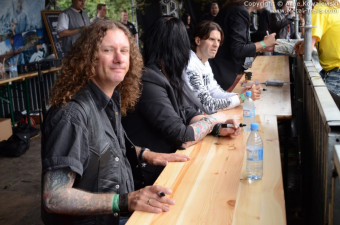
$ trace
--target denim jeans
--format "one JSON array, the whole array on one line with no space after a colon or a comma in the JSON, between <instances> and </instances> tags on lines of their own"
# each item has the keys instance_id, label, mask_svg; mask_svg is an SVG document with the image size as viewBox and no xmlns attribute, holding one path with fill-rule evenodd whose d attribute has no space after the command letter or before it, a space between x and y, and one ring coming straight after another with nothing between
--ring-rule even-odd
<instances>
[{"instance_id":1,"label":"denim jeans","mask_svg":"<svg viewBox=\"0 0 340 225\"><path fill-rule=\"evenodd\" d=\"M337 95L340 96L340 71L337 72L333 71L329 71L331 72L326 72L325 75L324 81L329 91L331 91Z\"/></svg>"},{"instance_id":2,"label":"denim jeans","mask_svg":"<svg viewBox=\"0 0 340 225\"><path fill-rule=\"evenodd\" d=\"M128 216L128 218L124 217L125 218L120 218L119 223L119 225L125 225L127 222L129 218Z\"/></svg>"}]
</instances>

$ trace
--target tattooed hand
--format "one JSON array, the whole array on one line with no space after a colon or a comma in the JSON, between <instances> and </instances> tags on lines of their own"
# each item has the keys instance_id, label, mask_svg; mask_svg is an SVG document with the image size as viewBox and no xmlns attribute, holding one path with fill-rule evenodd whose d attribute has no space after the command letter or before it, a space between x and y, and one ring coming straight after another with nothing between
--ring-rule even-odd
<instances>
[{"instance_id":1,"label":"tattooed hand","mask_svg":"<svg viewBox=\"0 0 340 225\"><path fill-rule=\"evenodd\" d=\"M228 124L232 124L235 126L232 128L224 128L220 127L219 134L221 136L231 136L231 137L239 135L241 132L241 130L239 126L239 122L235 119L230 119L225 122Z\"/></svg>"},{"instance_id":2,"label":"tattooed hand","mask_svg":"<svg viewBox=\"0 0 340 225\"><path fill-rule=\"evenodd\" d=\"M227 115L225 113L219 112L205 117L209 119L210 123L208 121L202 120L203 116L199 115L192 118L190 126L193 128L195 141L191 141L183 143L181 147L186 148L196 143L201 140L211 131L214 126L215 125L219 123L226 123L227 119ZM198 122L197 119L200 119Z\"/></svg>"},{"instance_id":3,"label":"tattooed hand","mask_svg":"<svg viewBox=\"0 0 340 225\"><path fill-rule=\"evenodd\" d=\"M154 186L148 186L134 192L129 193L128 198L129 211L131 212L136 211L143 211L147 212L156 213L166 212L170 210L170 207L167 205L174 205L175 201L165 196L161 197L157 194L160 190L161 191L168 195L172 194L172 190L168 188L157 185L152 185Z\"/></svg>"},{"instance_id":4,"label":"tattooed hand","mask_svg":"<svg viewBox=\"0 0 340 225\"><path fill-rule=\"evenodd\" d=\"M95 193L90 193L80 190L73 188L72 187L75 180L76 174L69 169L60 169L58 170L48 171L44 174L43 181L43 205L46 211L50 213L53 213L69 215L98 215L111 214L112 212L111 206L112 202L112 198L114 193L100 194Z\"/></svg>"}]
</instances>

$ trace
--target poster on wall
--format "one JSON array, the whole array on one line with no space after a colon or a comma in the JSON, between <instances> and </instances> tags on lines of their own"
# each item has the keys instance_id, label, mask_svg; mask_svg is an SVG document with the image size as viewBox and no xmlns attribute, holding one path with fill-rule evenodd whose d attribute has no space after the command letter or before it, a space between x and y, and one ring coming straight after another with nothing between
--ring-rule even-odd
<instances>
[{"instance_id":1,"label":"poster on wall","mask_svg":"<svg viewBox=\"0 0 340 225\"><path fill-rule=\"evenodd\" d=\"M55 57L60 59L64 57L65 54L62 49L62 43L61 39L57 33L57 26L59 14L61 13L61 11L52 10L54 11L44 10L41 13L48 35L52 48L53 51L55 55Z\"/></svg>"},{"instance_id":2,"label":"poster on wall","mask_svg":"<svg viewBox=\"0 0 340 225\"><path fill-rule=\"evenodd\" d=\"M0 45L4 47L0 52L0 60L6 60L6 62L17 62L17 65L26 64L36 60L44 59L48 54L48 48L46 44L49 41L46 38L46 33L43 28L43 24L41 15L41 11L44 10L45 4L45 0L0 0Z\"/></svg>"},{"instance_id":3,"label":"poster on wall","mask_svg":"<svg viewBox=\"0 0 340 225\"><path fill-rule=\"evenodd\" d=\"M0 0L0 42L14 35L33 30L37 29L41 29L43 26L41 15L41 11L45 8L45 0Z\"/></svg>"}]
</instances>

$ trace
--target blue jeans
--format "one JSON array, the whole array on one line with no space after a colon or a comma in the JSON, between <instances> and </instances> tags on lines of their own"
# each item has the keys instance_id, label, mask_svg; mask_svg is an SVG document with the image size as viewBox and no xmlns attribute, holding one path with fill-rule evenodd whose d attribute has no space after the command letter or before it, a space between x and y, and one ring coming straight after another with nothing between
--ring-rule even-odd
<instances>
[{"instance_id":1,"label":"blue jeans","mask_svg":"<svg viewBox=\"0 0 340 225\"><path fill-rule=\"evenodd\" d=\"M324 81L329 91L331 91L337 95L340 96L340 71L337 72L333 71L328 71L330 72L326 72L325 75Z\"/></svg>"},{"instance_id":2,"label":"blue jeans","mask_svg":"<svg viewBox=\"0 0 340 225\"><path fill-rule=\"evenodd\" d=\"M119 225L125 225L129 218L120 218Z\"/></svg>"}]
</instances>

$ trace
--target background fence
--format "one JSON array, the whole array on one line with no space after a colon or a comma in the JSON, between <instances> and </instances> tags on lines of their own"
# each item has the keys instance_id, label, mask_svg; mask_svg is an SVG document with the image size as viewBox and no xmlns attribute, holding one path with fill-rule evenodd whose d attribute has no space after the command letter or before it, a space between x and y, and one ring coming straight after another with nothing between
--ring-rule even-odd
<instances>
[{"instance_id":1,"label":"background fence","mask_svg":"<svg viewBox=\"0 0 340 225\"><path fill-rule=\"evenodd\" d=\"M295 76L295 109L301 154L302 180L302 187L303 217L306 224L336 224L340 224L340 214L331 212L339 210L339 199L335 199L334 206L331 204L332 194L333 156L334 146L340 142L340 112L331 94L328 90L312 62L308 61L303 62L301 59L296 59ZM338 187L335 193L340 193Z\"/></svg>"},{"instance_id":2,"label":"background fence","mask_svg":"<svg viewBox=\"0 0 340 225\"><path fill-rule=\"evenodd\" d=\"M13 82L11 85L11 89L13 105L13 110L22 112L22 111L26 110L25 95L25 81L21 82ZM34 111L40 111L41 109L40 99L41 95L39 91L39 83L38 76L28 79L28 88L30 107L31 112ZM49 98L49 90L53 85L56 79L57 73L49 73L41 75L44 77L43 84L44 88L43 88L45 99L48 100ZM0 100L0 117L10 117L10 108L7 102ZM8 99L7 87L6 85L0 85L0 92Z\"/></svg>"}]
</instances>

